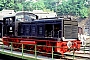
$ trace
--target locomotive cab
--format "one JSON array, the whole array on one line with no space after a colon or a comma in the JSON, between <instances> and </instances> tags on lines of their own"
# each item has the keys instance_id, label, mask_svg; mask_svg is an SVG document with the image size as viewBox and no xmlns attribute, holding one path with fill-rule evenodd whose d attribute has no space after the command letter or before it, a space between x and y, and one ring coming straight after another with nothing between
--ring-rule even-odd
<instances>
[{"instance_id":1,"label":"locomotive cab","mask_svg":"<svg viewBox=\"0 0 90 60\"><path fill-rule=\"evenodd\" d=\"M4 17L3 20L3 36L14 36L15 32L15 27L14 29L15 25L15 16L7 16L9 17Z\"/></svg>"},{"instance_id":2,"label":"locomotive cab","mask_svg":"<svg viewBox=\"0 0 90 60\"><path fill-rule=\"evenodd\" d=\"M26 22L32 22L36 19L38 19L38 16L32 13L26 12L22 11L24 12L17 12L15 18L15 36L18 36L20 31L19 32L19 28L22 27L18 25L21 23Z\"/></svg>"}]
</instances>

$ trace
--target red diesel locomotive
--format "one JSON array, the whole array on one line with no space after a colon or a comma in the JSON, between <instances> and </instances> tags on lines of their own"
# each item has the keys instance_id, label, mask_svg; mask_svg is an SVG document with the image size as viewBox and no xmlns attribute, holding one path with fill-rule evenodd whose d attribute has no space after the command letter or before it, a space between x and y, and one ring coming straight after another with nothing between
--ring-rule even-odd
<instances>
[{"instance_id":1,"label":"red diesel locomotive","mask_svg":"<svg viewBox=\"0 0 90 60\"><path fill-rule=\"evenodd\" d=\"M50 18L46 18L38 19L38 16L35 15L31 13L25 12L19 12L21 13L17 13L15 16L11 16L5 17L3 19L3 44L8 46L11 44L7 42L13 42L13 47L18 48L22 47L21 46L20 44L14 44L16 43L20 43L24 44L24 49L33 49L34 51L35 47L33 46L27 45L29 44L40 45L42 46L38 46L36 47L37 51L40 51L50 53L52 52L52 48L50 47L45 47L48 46L54 46L54 52L60 53L62 54L66 52L73 50L71 49L78 50L80 49L80 40L78 40L78 23L77 21L70 18L58 17Z\"/></svg>"}]
</instances>

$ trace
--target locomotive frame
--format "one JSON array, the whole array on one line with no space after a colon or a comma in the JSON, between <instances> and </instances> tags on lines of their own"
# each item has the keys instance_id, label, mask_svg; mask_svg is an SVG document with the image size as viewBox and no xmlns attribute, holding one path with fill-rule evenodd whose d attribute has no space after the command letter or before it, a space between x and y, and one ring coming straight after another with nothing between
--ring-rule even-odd
<instances>
[{"instance_id":1,"label":"locomotive frame","mask_svg":"<svg viewBox=\"0 0 90 60\"><path fill-rule=\"evenodd\" d=\"M37 47L37 50L40 51L44 51L48 53L49 52L51 53L52 52L52 48L50 47L44 47L47 46L57 46L54 48L54 52L60 53L62 54L68 51L70 51L70 48L75 50L79 50L80 48L80 40L78 40L78 22L75 20L70 19L72 18L59 18L61 17L47 18L37 19L37 16L33 14L26 12L20 12L19 15L25 14L24 15L24 19L27 20L25 17L25 15L28 16L26 15L30 16L32 15L36 16L36 19L33 19L30 17L28 17L32 19L29 19L29 21L18 21L16 18L17 15L18 17L18 14L14 15L16 16L11 17L13 16L9 17L4 17L4 34L3 41L4 45L8 45L9 46L10 44L8 42L14 42L13 47L18 48L22 47L21 46L20 44L14 44L16 43L20 43L25 44L24 48L27 49L32 49L30 48L34 49L34 46L28 46L28 44L42 45L46 45L42 47L41 46ZM12 22L10 21L8 21L10 24L6 24L6 21L9 19L10 20L11 18ZM5 42L6 40L7 42ZM10 28L7 28L8 27Z\"/></svg>"}]
</instances>

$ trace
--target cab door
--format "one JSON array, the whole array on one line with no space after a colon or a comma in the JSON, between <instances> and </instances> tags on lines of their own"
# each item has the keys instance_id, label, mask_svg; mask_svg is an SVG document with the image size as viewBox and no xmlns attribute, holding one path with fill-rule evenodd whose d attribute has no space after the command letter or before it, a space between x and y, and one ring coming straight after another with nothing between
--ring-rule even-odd
<instances>
[{"instance_id":1,"label":"cab door","mask_svg":"<svg viewBox=\"0 0 90 60\"><path fill-rule=\"evenodd\" d=\"M0 23L0 39L2 36L2 23Z\"/></svg>"}]
</instances>

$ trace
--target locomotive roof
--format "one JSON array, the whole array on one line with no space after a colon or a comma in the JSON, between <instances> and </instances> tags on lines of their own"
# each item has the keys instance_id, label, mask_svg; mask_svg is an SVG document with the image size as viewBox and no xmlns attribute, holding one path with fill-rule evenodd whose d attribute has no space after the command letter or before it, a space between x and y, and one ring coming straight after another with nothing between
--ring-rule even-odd
<instances>
[{"instance_id":1,"label":"locomotive roof","mask_svg":"<svg viewBox=\"0 0 90 60\"><path fill-rule=\"evenodd\" d=\"M59 20L63 20L65 18L46 18L37 20L34 21L40 21L38 22L43 21L50 21Z\"/></svg>"},{"instance_id":2,"label":"locomotive roof","mask_svg":"<svg viewBox=\"0 0 90 60\"><path fill-rule=\"evenodd\" d=\"M72 20L73 22L73 19L66 17L68 18L62 17L53 17L51 18L45 18L34 20L30 22L31 21L23 22L20 23L26 23L28 24L31 23L31 24L35 23L39 23L43 24L44 23L49 24L56 23L60 23L61 21L61 24L63 20L70 21ZM76 21L76 20L75 19L75 21Z\"/></svg>"},{"instance_id":3,"label":"locomotive roof","mask_svg":"<svg viewBox=\"0 0 90 60\"><path fill-rule=\"evenodd\" d=\"M48 23L51 22L49 23L54 22L65 20L63 19L65 18L59 18L55 17L53 18L45 18L37 20L35 20L31 22L27 21L28 22L21 22L24 23L44 23L44 22Z\"/></svg>"},{"instance_id":4,"label":"locomotive roof","mask_svg":"<svg viewBox=\"0 0 90 60\"><path fill-rule=\"evenodd\" d=\"M22 12L17 12L16 15L20 15L27 14L33 15L37 16L35 14L25 11L20 11Z\"/></svg>"},{"instance_id":5,"label":"locomotive roof","mask_svg":"<svg viewBox=\"0 0 90 60\"><path fill-rule=\"evenodd\" d=\"M34 20L35 22L39 21L37 22L44 21L55 21L55 20L57 21L60 20L58 21L63 20L69 20L67 21L72 20L71 18L67 18L61 17L53 17L51 18L43 18L38 20Z\"/></svg>"}]
</instances>

